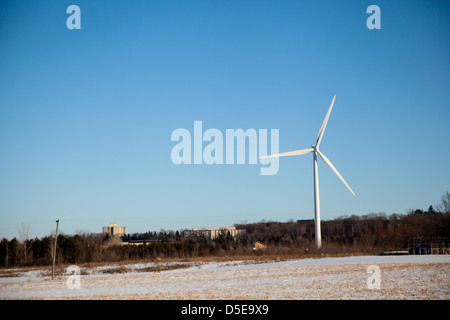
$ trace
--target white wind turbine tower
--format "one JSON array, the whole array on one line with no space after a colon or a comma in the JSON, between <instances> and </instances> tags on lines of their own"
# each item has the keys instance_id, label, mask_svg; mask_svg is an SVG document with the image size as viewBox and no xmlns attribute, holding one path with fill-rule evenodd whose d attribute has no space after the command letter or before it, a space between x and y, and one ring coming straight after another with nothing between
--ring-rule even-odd
<instances>
[{"instance_id":1,"label":"white wind turbine tower","mask_svg":"<svg viewBox=\"0 0 450 320\"><path fill-rule=\"evenodd\" d=\"M319 146L321 141L329 118L336 96L335 94L330 106L322 125L319 131L317 138L316 145L308 149L304 149L271 155L260 157L262 158L266 158L288 156L292 156L305 154L313 152L314 176L314 186L315 220L315 240L317 248L321 248L321 232L320 213L319 190L318 177L317 154L318 154L351 192L355 196L355 194L337 170L327 157L319 150Z\"/></svg>"}]
</instances>

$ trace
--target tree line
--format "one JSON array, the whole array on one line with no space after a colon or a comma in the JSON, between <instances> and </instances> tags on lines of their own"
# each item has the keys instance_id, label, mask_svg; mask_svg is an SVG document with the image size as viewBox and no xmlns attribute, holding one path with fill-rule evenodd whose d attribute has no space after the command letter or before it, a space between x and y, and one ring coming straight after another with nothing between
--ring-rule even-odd
<instances>
[{"instance_id":1,"label":"tree line","mask_svg":"<svg viewBox=\"0 0 450 320\"><path fill-rule=\"evenodd\" d=\"M322 233L322 248L319 253L332 254L378 254L383 252L409 249L412 238L419 238L429 243L433 238L442 237L450 237L450 212L437 212L431 207L428 211L416 210L405 215L393 214L389 216L383 213L360 216L355 215L340 217L333 220L323 221L321 225ZM248 239L247 242L257 239L273 247L279 252L302 254L308 253L312 254L318 252L315 248L314 225L313 219L286 223L274 222L264 222L243 226L247 231L243 237Z\"/></svg>"},{"instance_id":2,"label":"tree line","mask_svg":"<svg viewBox=\"0 0 450 320\"><path fill-rule=\"evenodd\" d=\"M340 254L378 254L383 251L408 249L412 237L430 238L437 237L450 237L450 196L447 192L443 197L443 204L436 210L431 206L426 210L415 210L403 215L397 214L387 215L383 213L359 216L355 215L345 216L322 222L322 249L316 250L314 243L314 220L305 220L282 222L265 221L247 224L235 224L236 228L246 230L243 234L233 238L230 234L223 234L212 240L203 236L185 237L181 231L166 231L129 234L123 236L123 241L144 240L146 244L138 245L111 245L109 237L104 235L87 233L72 235L59 234L57 240L56 261L60 264L76 264L96 262L115 262L119 261L164 258L191 258L213 256L230 256L262 254L291 255ZM0 244L0 267L32 266L51 265L54 239L51 235L38 239L1 239ZM252 244L256 241L262 241L269 247L263 251L253 251Z\"/></svg>"}]
</instances>

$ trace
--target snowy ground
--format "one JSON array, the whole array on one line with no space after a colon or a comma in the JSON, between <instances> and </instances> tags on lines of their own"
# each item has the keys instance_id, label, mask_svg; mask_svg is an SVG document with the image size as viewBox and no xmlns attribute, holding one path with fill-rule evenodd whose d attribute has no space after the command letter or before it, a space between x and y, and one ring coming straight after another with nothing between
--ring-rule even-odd
<instances>
[{"instance_id":1,"label":"snowy ground","mask_svg":"<svg viewBox=\"0 0 450 320\"><path fill-rule=\"evenodd\" d=\"M450 299L450 257L442 255L431 255L427 256L371 256L293 260L278 262L259 263L248 261L215 262L197 263L181 262L166 264L148 264L111 265L94 268L81 268L80 289L69 289L67 285L68 275L64 276L52 281L48 270L34 270L23 272L19 269L4 270L0 275L0 299L441 299L446 300ZM380 267L380 289L367 289L367 279L375 274L366 272L371 264ZM107 273L116 271L120 273Z\"/></svg>"}]
</instances>

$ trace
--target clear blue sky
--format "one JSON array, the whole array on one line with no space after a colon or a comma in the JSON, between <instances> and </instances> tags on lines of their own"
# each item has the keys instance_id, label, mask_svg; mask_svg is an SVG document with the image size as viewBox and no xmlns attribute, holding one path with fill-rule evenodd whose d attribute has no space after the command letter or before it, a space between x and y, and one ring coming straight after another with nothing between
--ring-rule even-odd
<instances>
[{"instance_id":1,"label":"clear blue sky","mask_svg":"<svg viewBox=\"0 0 450 320\"><path fill-rule=\"evenodd\" d=\"M282 158L277 176L259 175L260 165L173 165L170 156L174 143L169 139L173 130L183 127L193 132L193 120L202 120L204 128L280 129L280 153L312 146L334 93L336 100L320 149L334 164L355 192L356 199L320 158L319 169L322 219L354 214L362 215L374 212L401 213L439 203L441 195L450 188L450 19L450 4L446 1L269 1L263 0L205 1L2 1L0 5L0 237L13 238L22 223L29 224L32 238L48 235L59 218L61 232L72 235L78 230L101 232L101 227L111 222L126 226L128 233L188 228L229 226L243 221L312 219L314 215L312 155ZM370 30L366 27L367 7L372 4L381 7L381 30ZM81 7L81 30L68 30L66 9L71 3Z\"/></svg>"}]
</instances>

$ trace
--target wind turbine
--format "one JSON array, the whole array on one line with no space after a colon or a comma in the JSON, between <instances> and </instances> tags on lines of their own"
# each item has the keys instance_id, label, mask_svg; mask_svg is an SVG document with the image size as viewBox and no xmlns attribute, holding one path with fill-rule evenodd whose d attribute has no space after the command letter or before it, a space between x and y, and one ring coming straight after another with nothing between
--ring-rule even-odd
<instances>
[{"instance_id":1,"label":"wind turbine","mask_svg":"<svg viewBox=\"0 0 450 320\"><path fill-rule=\"evenodd\" d=\"M311 148L293 151L271 155L260 157L261 158L281 157L286 156L290 156L301 155L313 152L314 182L314 193L315 215L315 240L317 248L321 248L321 233L320 212L319 189L318 177L317 154L320 156L331 169L350 191L354 196L356 196L344 179L331 162L319 149L320 144L328 121L336 96L335 94L318 134L316 144L315 146L311 146Z\"/></svg>"}]
</instances>

